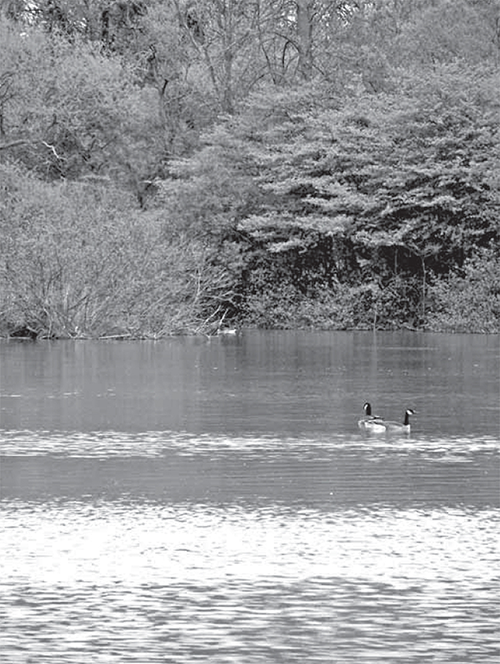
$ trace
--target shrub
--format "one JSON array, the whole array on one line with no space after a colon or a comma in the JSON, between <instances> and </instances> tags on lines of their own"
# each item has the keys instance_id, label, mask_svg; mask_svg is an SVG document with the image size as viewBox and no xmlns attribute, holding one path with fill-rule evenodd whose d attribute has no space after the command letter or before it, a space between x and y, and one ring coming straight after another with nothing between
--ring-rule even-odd
<instances>
[{"instance_id":1,"label":"shrub","mask_svg":"<svg viewBox=\"0 0 500 664\"><path fill-rule=\"evenodd\" d=\"M429 302L431 309L427 318L427 327L431 330L470 333L500 333L500 261L498 256L492 249L485 249L465 262L462 273L455 272L445 278L439 279L429 290Z\"/></svg>"},{"instance_id":2,"label":"shrub","mask_svg":"<svg viewBox=\"0 0 500 664\"><path fill-rule=\"evenodd\" d=\"M76 183L47 184L23 175L14 168L0 167L3 196L0 201L0 321L4 332L28 334L37 337L97 337L110 335L155 336L204 329L207 292L213 280L213 268L202 245L178 233L174 235L166 232L166 222L160 212L141 212L124 192Z\"/></svg>"}]
</instances>

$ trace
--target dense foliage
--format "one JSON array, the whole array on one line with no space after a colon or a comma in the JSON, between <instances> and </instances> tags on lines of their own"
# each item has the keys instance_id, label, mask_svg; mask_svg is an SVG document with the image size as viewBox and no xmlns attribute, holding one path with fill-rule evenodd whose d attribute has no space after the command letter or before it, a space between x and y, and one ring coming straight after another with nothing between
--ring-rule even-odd
<instances>
[{"instance_id":1,"label":"dense foliage","mask_svg":"<svg viewBox=\"0 0 500 664\"><path fill-rule=\"evenodd\" d=\"M181 332L215 332L228 323L266 327L409 328L478 332L500 331L500 262L498 236L500 205L500 4L494 0L415 0L410 2L329 0L92 0L3 0L0 8L0 329L13 334L36 336L158 336Z\"/></svg>"}]
</instances>

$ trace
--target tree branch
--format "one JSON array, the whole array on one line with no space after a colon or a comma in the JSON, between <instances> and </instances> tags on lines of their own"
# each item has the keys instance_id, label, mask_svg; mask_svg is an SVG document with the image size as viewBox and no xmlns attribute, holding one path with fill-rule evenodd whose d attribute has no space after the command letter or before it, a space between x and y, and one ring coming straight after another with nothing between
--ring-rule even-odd
<instances>
[{"instance_id":1,"label":"tree branch","mask_svg":"<svg viewBox=\"0 0 500 664\"><path fill-rule=\"evenodd\" d=\"M23 139L19 139L21 140L16 140L9 143L0 144L0 150L8 149L11 148L28 143L28 141Z\"/></svg>"}]
</instances>

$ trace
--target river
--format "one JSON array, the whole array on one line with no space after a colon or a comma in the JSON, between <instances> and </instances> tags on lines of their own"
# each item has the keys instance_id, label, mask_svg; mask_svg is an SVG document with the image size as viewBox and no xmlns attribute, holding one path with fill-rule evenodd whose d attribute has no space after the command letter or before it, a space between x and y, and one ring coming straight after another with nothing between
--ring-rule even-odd
<instances>
[{"instance_id":1,"label":"river","mask_svg":"<svg viewBox=\"0 0 500 664\"><path fill-rule=\"evenodd\" d=\"M500 352L498 336L399 333L247 332L210 338L176 338L158 342L0 341L0 663L5 664L134 664L206 662L240 664L434 663L492 664L500 659ZM415 409L410 435L367 435L356 426L366 399L380 415L401 421L407 406Z\"/></svg>"}]
</instances>

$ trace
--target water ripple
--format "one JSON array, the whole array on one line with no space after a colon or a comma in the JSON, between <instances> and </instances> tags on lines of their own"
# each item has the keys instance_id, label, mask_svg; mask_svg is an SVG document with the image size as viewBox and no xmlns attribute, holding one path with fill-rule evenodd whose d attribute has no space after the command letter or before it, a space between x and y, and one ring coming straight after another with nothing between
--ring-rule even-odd
<instances>
[{"instance_id":1,"label":"water ripple","mask_svg":"<svg viewBox=\"0 0 500 664\"><path fill-rule=\"evenodd\" d=\"M230 436L171 431L154 431L131 433L115 431L77 432L55 431L12 431L0 430L0 456L42 456L47 455L80 458L147 457L161 457L168 453L184 456L209 455L224 455L230 452L236 452L254 455L261 453L268 455L285 454L313 458L338 450L368 450L374 455L419 454L430 460L461 462L468 462L472 454L498 454L500 450L500 439L490 436L458 436L414 438L406 437L397 438L368 437L355 433L351 435L337 434L317 438L303 437L243 436Z\"/></svg>"},{"instance_id":2,"label":"water ripple","mask_svg":"<svg viewBox=\"0 0 500 664\"><path fill-rule=\"evenodd\" d=\"M499 579L498 510L433 509L394 510L389 508L355 509L331 513L277 507L251 510L236 506L191 505L171 506L73 502L37 505L15 501L3 505L4 525L0 549L0 601L2 662L54 662L76 664L84 661L121 663L218 661L247 663L354 662L496 662L499 652L497 637Z\"/></svg>"},{"instance_id":3,"label":"water ripple","mask_svg":"<svg viewBox=\"0 0 500 664\"><path fill-rule=\"evenodd\" d=\"M298 579L342 577L375 581L405 589L426 579L430 584L441 577L458 584L481 580L482 586L499 577L496 565L500 551L497 535L500 524L500 512L494 509L477 510L460 508L432 509L415 508L402 511L385 506L321 512L314 509L273 506L254 508L238 505L181 505L135 504L124 500L120 503L72 501L36 504L17 501L2 501L2 549L11 555L2 559L1 567L7 577L29 577L38 584L64 582L71 585L93 580L97 571L102 582L137 584L146 579L150 582L169 583L180 580L193 582L264 578Z\"/></svg>"}]
</instances>

